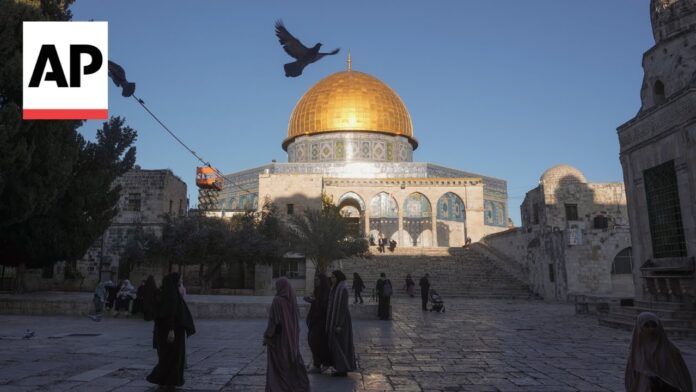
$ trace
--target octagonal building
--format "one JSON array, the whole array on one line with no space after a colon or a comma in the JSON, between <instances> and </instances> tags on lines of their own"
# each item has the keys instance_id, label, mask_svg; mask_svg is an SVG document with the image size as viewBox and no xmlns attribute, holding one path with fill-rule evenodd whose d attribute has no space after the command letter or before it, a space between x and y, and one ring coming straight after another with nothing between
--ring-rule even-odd
<instances>
[{"instance_id":1,"label":"octagonal building","mask_svg":"<svg viewBox=\"0 0 696 392\"><path fill-rule=\"evenodd\" d=\"M281 143L288 156L288 163L272 163L226 175L224 187L218 196L216 208L206 213L223 217L244 211L261 209L266 201L272 202L282 215L297 214L308 208L320 208L322 194L326 194L340 207L354 234L377 239L380 235L397 241L397 247L448 247L463 246L467 237L475 242L485 235L505 230L508 226L507 186L504 180L425 162L413 162L413 155L418 146L408 110L398 94L382 81L368 74L354 70L349 66L347 70L335 73L319 81L301 97L290 116L286 138Z\"/></svg>"}]
</instances>

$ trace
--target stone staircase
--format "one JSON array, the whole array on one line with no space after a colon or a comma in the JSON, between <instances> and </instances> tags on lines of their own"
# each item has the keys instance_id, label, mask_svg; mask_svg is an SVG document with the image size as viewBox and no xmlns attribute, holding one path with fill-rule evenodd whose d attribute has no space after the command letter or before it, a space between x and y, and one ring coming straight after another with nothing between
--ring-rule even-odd
<instances>
[{"instance_id":1,"label":"stone staircase","mask_svg":"<svg viewBox=\"0 0 696 392\"><path fill-rule=\"evenodd\" d=\"M608 313L599 315L599 324L606 326L628 330L632 330L635 324L635 320L638 314L646 311L655 313L660 319L669 336L696 338L696 308L688 307L684 304L672 302L640 301L635 301L633 306L611 306Z\"/></svg>"},{"instance_id":2,"label":"stone staircase","mask_svg":"<svg viewBox=\"0 0 696 392\"><path fill-rule=\"evenodd\" d=\"M431 287L444 296L453 296L473 298L500 298L507 299L532 298L528 287L497 266L481 254L471 249L455 248L397 248L394 253L378 253L376 247L370 250L374 256L370 259L352 258L339 261L339 266L346 275L351 285L354 272L358 272L367 286L364 297L370 297L381 272L385 272L387 276L392 282L394 289L394 296L401 297L407 296L404 287L406 275L410 273L416 284L415 289L416 296L420 296L419 280L426 272L430 274Z\"/></svg>"}]
</instances>

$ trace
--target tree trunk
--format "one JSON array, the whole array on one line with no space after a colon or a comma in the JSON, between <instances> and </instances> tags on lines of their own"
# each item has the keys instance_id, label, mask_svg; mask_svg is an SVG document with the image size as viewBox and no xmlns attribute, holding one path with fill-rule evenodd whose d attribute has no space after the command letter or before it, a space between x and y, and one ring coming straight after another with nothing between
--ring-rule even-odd
<instances>
[{"instance_id":1,"label":"tree trunk","mask_svg":"<svg viewBox=\"0 0 696 392\"><path fill-rule=\"evenodd\" d=\"M20 263L16 268L15 287L14 289L15 293L22 293L24 290L24 275L26 267L25 263Z\"/></svg>"}]
</instances>

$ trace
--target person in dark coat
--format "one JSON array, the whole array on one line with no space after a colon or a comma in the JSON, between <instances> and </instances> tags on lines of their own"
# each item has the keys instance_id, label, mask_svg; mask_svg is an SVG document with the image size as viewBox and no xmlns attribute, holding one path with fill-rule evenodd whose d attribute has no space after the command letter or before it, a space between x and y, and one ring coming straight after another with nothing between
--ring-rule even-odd
<instances>
[{"instance_id":1,"label":"person in dark coat","mask_svg":"<svg viewBox=\"0 0 696 392\"><path fill-rule=\"evenodd\" d=\"M339 270L335 270L331 276L332 288L330 293L327 314L326 330L331 354L335 371L331 376L341 377L345 377L348 373L356 370L355 352L353 341L352 323L349 308L349 292L345 275Z\"/></svg>"},{"instance_id":2,"label":"person in dark coat","mask_svg":"<svg viewBox=\"0 0 696 392\"><path fill-rule=\"evenodd\" d=\"M137 289L136 296L136 297L133 301L132 309L131 313L133 314L137 314L142 312L143 304L143 300L145 285L145 280L143 280Z\"/></svg>"},{"instance_id":3,"label":"person in dark coat","mask_svg":"<svg viewBox=\"0 0 696 392\"><path fill-rule=\"evenodd\" d=\"M366 287L362 279L359 274L355 271L354 275L352 287L353 291L354 291L355 301L354 303L358 304L358 300L362 305L364 303L362 298L361 293Z\"/></svg>"},{"instance_id":4,"label":"person in dark coat","mask_svg":"<svg viewBox=\"0 0 696 392\"><path fill-rule=\"evenodd\" d=\"M308 372L313 373L321 373L324 367L328 367L333 365L330 351L329 350L325 327L326 323L326 318L330 289L330 282L328 277L323 273L319 273L315 277L313 297L306 297L305 301L311 304L307 315L308 337L309 344L312 354L314 367Z\"/></svg>"},{"instance_id":5,"label":"person in dark coat","mask_svg":"<svg viewBox=\"0 0 696 392\"><path fill-rule=\"evenodd\" d=\"M112 310L115 306L118 292L119 292L122 286L122 281L119 281L118 285L112 285L107 287L107 298L105 304L105 308L108 310Z\"/></svg>"},{"instance_id":6,"label":"person in dark coat","mask_svg":"<svg viewBox=\"0 0 696 392\"><path fill-rule=\"evenodd\" d=\"M149 275L145 282L143 290L142 299L142 305L143 319L146 321L151 321L155 319L155 310L156 304L157 288L155 280L153 276ZM141 294L138 294L139 299Z\"/></svg>"},{"instance_id":7,"label":"person in dark coat","mask_svg":"<svg viewBox=\"0 0 696 392\"><path fill-rule=\"evenodd\" d=\"M414 291L415 283L412 278L410 274L407 274L404 287L408 295L412 298L414 297Z\"/></svg>"},{"instance_id":8,"label":"person in dark coat","mask_svg":"<svg viewBox=\"0 0 696 392\"><path fill-rule=\"evenodd\" d=\"M427 310L428 297L430 288L429 274L427 272L420 280L419 284L421 291L422 306L422 310Z\"/></svg>"},{"instance_id":9,"label":"person in dark coat","mask_svg":"<svg viewBox=\"0 0 696 392\"><path fill-rule=\"evenodd\" d=\"M146 379L151 383L171 388L175 386L182 386L185 381L183 376L185 361L185 337L195 334L195 326L190 312L178 289L180 278L179 273L171 273L163 278L162 285L157 296L155 311L154 344L157 350L158 362Z\"/></svg>"},{"instance_id":10,"label":"person in dark coat","mask_svg":"<svg viewBox=\"0 0 696 392\"><path fill-rule=\"evenodd\" d=\"M638 315L633 333L628 360L625 371L625 387L627 392L693 392L692 378L679 349L670 342L659 318L652 312L643 312Z\"/></svg>"},{"instance_id":11,"label":"person in dark coat","mask_svg":"<svg viewBox=\"0 0 696 392\"><path fill-rule=\"evenodd\" d=\"M264 339L263 343L267 349L266 392L295 392L310 391L310 386L306 370L300 350L299 341L299 313L295 293L288 279L282 276L276 282L276 293L271 306L267 328L264 334Z\"/></svg>"},{"instance_id":12,"label":"person in dark coat","mask_svg":"<svg viewBox=\"0 0 696 392\"><path fill-rule=\"evenodd\" d=\"M386 278L386 274L382 272L376 284L376 290L378 297L378 316L380 320L390 320L390 298L392 294L393 289L390 280Z\"/></svg>"}]
</instances>

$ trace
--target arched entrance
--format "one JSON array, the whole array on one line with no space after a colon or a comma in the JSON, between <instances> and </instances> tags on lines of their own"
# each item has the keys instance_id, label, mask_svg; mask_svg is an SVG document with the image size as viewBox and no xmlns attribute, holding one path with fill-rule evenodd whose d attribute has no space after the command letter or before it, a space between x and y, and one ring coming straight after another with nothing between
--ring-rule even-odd
<instances>
[{"instance_id":1,"label":"arched entrance","mask_svg":"<svg viewBox=\"0 0 696 392\"><path fill-rule=\"evenodd\" d=\"M388 240L394 240L399 241L397 237L399 225L398 220L398 208L397 203L393 196L385 192L380 192L371 199L370 206L370 216L369 223L370 235L374 240L375 244L381 233Z\"/></svg>"},{"instance_id":2,"label":"arched entrance","mask_svg":"<svg viewBox=\"0 0 696 392\"><path fill-rule=\"evenodd\" d=\"M461 246L465 244L466 236L465 222L466 218L465 206L461 198L452 192L448 192L439 198L437 205L437 245L442 247Z\"/></svg>"},{"instance_id":3,"label":"arched entrance","mask_svg":"<svg viewBox=\"0 0 696 392\"><path fill-rule=\"evenodd\" d=\"M432 239L432 209L431 204L426 196L418 192L414 192L407 197L404 203L403 223L404 233L404 246L411 246L428 247L433 246Z\"/></svg>"},{"instance_id":4,"label":"arched entrance","mask_svg":"<svg viewBox=\"0 0 696 392\"><path fill-rule=\"evenodd\" d=\"M358 238L363 237L363 228L365 205L361 197L353 192L349 192L340 197L338 204L341 214L347 222L348 226L348 234Z\"/></svg>"}]
</instances>

